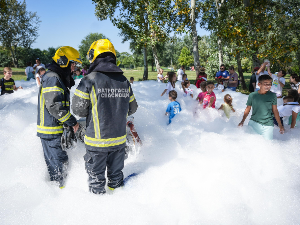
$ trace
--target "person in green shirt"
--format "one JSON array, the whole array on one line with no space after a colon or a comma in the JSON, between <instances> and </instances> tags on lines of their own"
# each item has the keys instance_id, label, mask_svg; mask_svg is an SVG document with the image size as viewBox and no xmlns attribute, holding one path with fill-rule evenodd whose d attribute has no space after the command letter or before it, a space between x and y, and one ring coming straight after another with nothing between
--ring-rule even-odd
<instances>
[{"instance_id":1,"label":"person in green shirt","mask_svg":"<svg viewBox=\"0 0 300 225\"><path fill-rule=\"evenodd\" d=\"M79 79L83 78L83 75L80 74L80 69L78 69L75 71L76 75L75 74L74 79Z\"/></svg>"},{"instance_id":2,"label":"person in green shirt","mask_svg":"<svg viewBox=\"0 0 300 225\"><path fill-rule=\"evenodd\" d=\"M248 125L252 127L258 134L262 135L265 139L269 140L273 140L273 131L274 127L273 118L274 116L278 124L280 129L280 133L283 134L284 130L283 126L281 123L278 110L277 109L277 98L275 93L270 92L272 84L272 78L268 75L261 75L258 80L258 85L261 89L250 94L248 98L247 104L242 121L239 124L239 126L243 126L244 122L248 115L252 107L252 114Z\"/></svg>"}]
</instances>

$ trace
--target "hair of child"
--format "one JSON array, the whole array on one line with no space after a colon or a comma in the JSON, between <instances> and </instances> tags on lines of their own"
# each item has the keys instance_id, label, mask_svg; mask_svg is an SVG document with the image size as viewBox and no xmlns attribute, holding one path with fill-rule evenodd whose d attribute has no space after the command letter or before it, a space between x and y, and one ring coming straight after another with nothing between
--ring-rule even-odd
<instances>
[{"instance_id":1,"label":"hair of child","mask_svg":"<svg viewBox=\"0 0 300 225\"><path fill-rule=\"evenodd\" d=\"M288 102L293 102L294 101L294 97L292 96L286 96L282 99L285 100Z\"/></svg>"},{"instance_id":2,"label":"hair of child","mask_svg":"<svg viewBox=\"0 0 300 225\"><path fill-rule=\"evenodd\" d=\"M207 83L206 81L206 86L210 85L214 85L214 82L212 81L208 81Z\"/></svg>"},{"instance_id":3,"label":"hair of child","mask_svg":"<svg viewBox=\"0 0 300 225\"><path fill-rule=\"evenodd\" d=\"M227 93L224 97L224 102L227 103L231 108L232 106L232 97L228 94Z\"/></svg>"},{"instance_id":4,"label":"hair of child","mask_svg":"<svg viewBox=\"0 0 300 225\"><path fill-rule=\"evenodd\" d=\"M288 92L288 96L292 97L294 100L294 102L297 102L299 99L299 95L297 90L290 89Z\"/></svg>"},{"instance_id":5,"label":"hair of child","mask_svg":"<svg viewBox=\"0 0 300 225\"><path fill-rule=\"evenodd\" d=\"M187 74L183 74L182 76L182 80L185 81L187 77ZM184 79L184 77L185 77L185 78Z\"/></svg>"},{"instance_id":6,"label":"hair of child","mask_svg":"<svg viewBox=\"0 0 300 225\"><path fill-rule=\"evenodd\" d=\"M207 84L207 82L206 81L202 81L200 85L200 88L206 88Z\"/></svg>"},{"instance_id":7,"label":"hair of child","mask_svg":"<svg viewBox=\"0 0 300 225\"><path fill-rule=\"evenodd\" d=\"M186 87L190 82L189 80L186 80L182 82L182 87L184 92Z\"/></svg>"},{"instance_id":8,"label":"hair of child","mask_svg":"<svg viewBox=\"0 0 300 225\"><path fill-rule=\"evenodd\" d=\"M234 70L234 66L232 64L229 68L229 70Z\"/></svg>"},{"instance_id":9,"label":"hair of child","mask_svg":"<svg viewBox=\"0 0 300 225\"><path fill-rule=\"evenodd\" d=\"M181 69L184 69L186 67L183 65L181 65Z\"/></svg>"},{"instance_id":10,"label":"hair of child","mask_svg":"<svg viewBox=\"0 0 300 225\"><path fill-rule=\"evenodd\" d=\"M33 64L31 62L27 62L27 66L31 66Z\"/></svg>"},{"instance_id":11,"label":"hair of child","mask_svg":"<svg viewBox=\"0 0 300 225\"><path fill-rule=\"evenodd\" d=\"M272 78L268 75L263 75L259 76L258 82L260 83L266 80L272 80Z\"/></svg>"},{"instance_id":12,"label":"hair of child","mask_svg":"<svg viewBox=\"0 0 300 225\"><path fill-rule=\"evenodd\" d=\"M173 77L177 75L176 74L175 72L168 72L167 74L169 82L170 82L173 88L175 88L175 82L173 81Z\"/></svg>"},{"instance_id":13,"label":"hair of child","mask_svg":"<svg viewBox=\"0 0 300 225\"><path fill-rule=\"evenodd\" d=\"M295 78L295 80L297 83L300 82L300 79L298 75L294 73L292 74L291 74L290 78L291 76L294 80Z\"/></svg>"},{"instance_id":14,"label":"hair of child","mask_svg":"<svg viewBox=\"0 0 300 225\"><path fill-rule=\"evenodd\" d=\"M174 90L173 90L169 92L169 97L170 97L174 100L176 100L177 96L177 92Z\"/></svg>"},{"instance_id":15,"label":"hair of child","mask_svg":"<svg viewBox=\"0 0 300 225\"><path fill-rule=\"evenodd\" d=\"M134 77L130 77L130 80L134 80Z\"/></svg>"},{"instance_id":16,"label":"hair of child","mask_svg":"<svg viewBox=\"0 0 300 225\"><path fill-rule=\"evenodd\" d=\"M283 74L282 77L285 77L286 75L287 74L285 70L281 70L282 74Z\"/></svg>"},{"instance_id":17,"label":"hair of child","mask_svg":"<svg viewBox=\"0 0 300 225\"><path fill-rule=\"evenodd\" d=\"M75 72L79 71L80 72L81 72L79 68L77 68Z\"/></svg>"},{"instance_id":18,"label":"hair of child","mask_svg":"<svg viewBox=\"0 0 300 225\"><path fill-rule=\"evenodd\" d=\"M45 68L41 67L38 71L37 73L39 74L43 71L46 71Z\"/></svg>"},{"instance_id":19,"label":"hair of child","mask_svg":"<svg viewBox=\"0 0 300 225\"><path fill-rule=\"evenodd\" d=\"M12 71L13 70L9 67L4 67L3 70L4 73Z\"/></svg>"}]
</instances>

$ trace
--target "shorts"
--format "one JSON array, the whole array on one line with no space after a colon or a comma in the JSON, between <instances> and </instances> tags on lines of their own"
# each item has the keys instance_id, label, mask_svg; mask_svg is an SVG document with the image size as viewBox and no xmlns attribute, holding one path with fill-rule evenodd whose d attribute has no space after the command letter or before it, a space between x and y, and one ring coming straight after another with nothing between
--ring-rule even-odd
<instances>
[{"instance_id":1,"label":"shorts","mask_svg":"<svg viewBox=\"0 0 300 225\"><path fill-rule=\"evenodd\" d=\"M256 133L260 134L261 135L267 140L273 140L273 135L274 127L272 126L268 126L260 124L252 120L250 120L248 124L248 126L252 127Z\"/></svg>"},{"instance_id":2,"label":"shorts","mask_svg":"<svg viewBox=\"0 0 300 225\"><path fill-rule=\"evenodd\" d=\"M236 91L236 87L229 87L227 88L233 90L231 91Z\"/></svg>"}]
</instances>

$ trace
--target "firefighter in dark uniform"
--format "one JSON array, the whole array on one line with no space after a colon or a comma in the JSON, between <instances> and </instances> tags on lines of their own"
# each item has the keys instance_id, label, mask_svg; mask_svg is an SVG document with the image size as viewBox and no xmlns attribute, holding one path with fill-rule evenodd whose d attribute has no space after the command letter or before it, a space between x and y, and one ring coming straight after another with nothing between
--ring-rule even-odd
<instances>
[{"instance_id":1,"label":"firefighter in dark uniform","mask_svg":"<svg viewBox=\"0 0 300 225\"><path fill-rule=\"evenodd\" d=\"M71 64L75 62L81 63L79 52L73 48L68 46L65 46L58 49L54 55L52 63L47 66L48 70L42 77L41 81L41 85L39 90L38 105L37 132L37 136L41 138L44 154L44 155L51 181L56 181L59 185L60 189L64 187L66 172L66 167L68 163L68 157L66 152L62 150L61 143L61 138L64 131L64 127L73 127L74 131L76 132L79 126L76 119L70 112L70 93L69 89L76 84L71 76Z\"/></svg>"},{"instance_id":2,"label":"firefighter in dark uniform","mask_svg":"<svg viewBox=\"0 0 300 225\"><path fill-rule=\"evenodd\" d=\"M123 74L123 72L116 64L116 53L114 47L108 39L100 39L92 44L88 52L88 58L91 63L87 76L83 77L75 92L72 101L72 109L74 114L82 117L86 117L86 134L84 140L86 148L86 153L84 157L87 172L89 176L89 189L92 193L99 194L104 194L106 181L105 176L105 172L107 167L108 189L114 189L123 186L123 175L122 170L124 166L125 149L126 141L126 127L127 117L135 112L138 107L129 82Z\"/></svg>"}]
</instances>

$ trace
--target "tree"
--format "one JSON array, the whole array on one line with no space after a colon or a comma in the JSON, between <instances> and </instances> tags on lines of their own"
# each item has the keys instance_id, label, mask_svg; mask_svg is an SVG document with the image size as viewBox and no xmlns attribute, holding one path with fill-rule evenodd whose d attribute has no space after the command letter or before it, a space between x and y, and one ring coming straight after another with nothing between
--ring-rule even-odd
<instances>
[{"instance_id":1,"label":"tree","mask_svg":"<svg viewBox=\"0 0 300 225\"><path fill-rule=\"evenodd\" d=\"M106 36L100 33L90 33L83 39L82 40L80 45L79 46L79 52L81 56L83 66L88 65L89 65L89 62L87 58L86 57L88 51L92 43L100 39L107 39Z\"/></svg>"},{"instance_id":2,"label":"tree","mask_svg":"<svg viewBox=\"0 0 300 225\"><path fill-rule=\"evenodd\" d=\"M27 11L26 6L26 1L20 2L16 0L6 0L4 6L4 10L0 9L0 41L5 48L10 51L11 56L14 66L18 68L18 47L31 48L29 47L33 44L39 34L37 33L40 21L38 16L37 16L36 12L31 12Z\"/></svg>"},{"instance_id":3,"label":"tree","mask_svg":"<svg viewBox=\"0 0 300 225\"><path fill-rule=\"evenodd\" d=\"M190 66L192 63L193 65L194 59L187 47L183 47L181 51L181 53L178 59L180 65Z\"/></svg>"}]
</instances>

